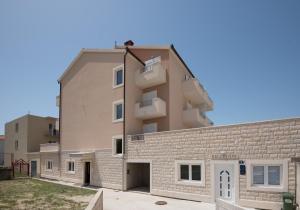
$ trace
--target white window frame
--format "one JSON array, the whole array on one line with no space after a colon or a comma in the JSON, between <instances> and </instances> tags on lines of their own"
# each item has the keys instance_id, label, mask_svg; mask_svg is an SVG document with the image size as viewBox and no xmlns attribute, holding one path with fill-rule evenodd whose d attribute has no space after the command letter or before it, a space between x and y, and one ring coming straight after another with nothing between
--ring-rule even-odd
<instances>
[{"instance_id":1,"label":"white window frame","mask_svg":"<svg viewBox=\"0 0 300 210\"><path fill-rule=\"evenodd\" d=\"M122 100L114 101L112 105L112 122L116 123L118 122L122 122L124 117L124 107L123 98ZM122 104L122 118L118 119L116 119L116 114L117 114L116 110L116 106L120 104Z\"/></svg>"},{"instance_id":2,"label":"white window frame","mask_svg":"<svg viewBox=\"0 0 300 210\"><path fill-rule=\"evenodd\" d=\"M68 159L70 160L66 160L66 169L67 173L71 174L75 174L76 168L75 160ZM69 168L69 162L74 162L74 171L70 171Z\"/></svg>"},{"instance_id":3,"label":"white window frame","mask_svg":"<svg viewBox=\"0 0 300 210\"><path fill-rule=\"evenodd\" d=\"M176 184L185 185L199 186L204 187L205 185L205 161L203 160L179 160L175 161L175 182ZM201 179L200 181L192 180L192 165L200 165L201 171ZM181 180L180 175L181 170L180 167L182 165L188 165L189 167L189 180Z\"/></svg>"},{"instance_id":4,"label":"white window frame","mask_svg":"<svg viewBox=\"0 0 300 210\"><path fill-rule=\"evenodd\" d=\"M247 173L247 189L250 190L256 191L277 192L284 192L288 190L288 160L284 159L286 160L248 160L246 164ZM266 168L269 166L280 166L280 185L269 185L268 182L268 171ZM264 166L264 184L253 184L253 167L256 166Z\"/></svg>"},{"instance_id":5,"label":"white window frame","mask_svg":"<svg viewBox=\"0 0 300 210\"><path fill-rule=\"evenodd\" d=\"M123 64L118 66L117 66L113 68L113 86L112 84L113 89L124 86L124 66ZM122 75L123 79L122 83L118 85L116 84L117 80L117 71L120 71L118 70L122 70Z\"/></svg>"},{"instance_id":6,"label":"white window frame","mask_svg":"<svg viewBox=\"0 0 300 210\"><path fill-rule=\"evenodd\" d=\"M124 148L123 135L116 135L118 136L113 136L112 139L112 156L115 157L123 157L124 152ZM116 151L116 140L118 139L122 139L122 152L121 154L117 154Z\"/></svg>"},{"instance_id":7,"label":"white window frame","mask_svg":"<svg viewBox=\"0 0 300 210\"><path fill-rule=\"evenodd\" d=\"M53 160L49 159L46 159L45 162L45 171L53 171ZM48 162L51 162L51 169L48 168Z\"/></svg>"}]
</instances>

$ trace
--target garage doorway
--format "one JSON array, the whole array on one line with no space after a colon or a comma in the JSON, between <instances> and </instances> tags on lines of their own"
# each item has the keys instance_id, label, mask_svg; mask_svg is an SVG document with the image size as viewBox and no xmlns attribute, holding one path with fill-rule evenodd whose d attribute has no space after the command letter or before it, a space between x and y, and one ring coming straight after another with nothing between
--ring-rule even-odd
<instances>
[{"instance_id":1,"label":"garage doorway","mask_svg":"<svg viewBox=\"0 0 300 210\"><path fill-rule=\"evenodd\" d=\"M127 190L129 190L141 192L150 192L151 180L151 175L150 177L151 171L150 173L151 167L150 163L136 163L132 162L134 163L127 163L127 174L126 172L127 178Z\"/></svg>"}]
</instances>

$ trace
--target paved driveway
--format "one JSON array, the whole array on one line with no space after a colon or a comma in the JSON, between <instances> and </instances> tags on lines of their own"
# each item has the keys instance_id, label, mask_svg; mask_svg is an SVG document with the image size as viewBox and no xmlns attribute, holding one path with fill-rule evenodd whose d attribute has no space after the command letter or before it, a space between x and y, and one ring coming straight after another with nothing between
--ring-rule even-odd
<instances>
[{"instance_id":1,"label":"paved driveway","mask_svg":"<svg viewBox=\"0 0 300 210\"><path fill-rule=\"evenodd\" d=\"M137 193L135 192L127 192L117 191L109 189L103 189L104 195L104 210L215 210L215 205L206 203L189 201L169 198L156 196L152 196L148 194ZM168 204L159 206L154 204L157 201L166 201Z\"/></svg>"}]
</instances>

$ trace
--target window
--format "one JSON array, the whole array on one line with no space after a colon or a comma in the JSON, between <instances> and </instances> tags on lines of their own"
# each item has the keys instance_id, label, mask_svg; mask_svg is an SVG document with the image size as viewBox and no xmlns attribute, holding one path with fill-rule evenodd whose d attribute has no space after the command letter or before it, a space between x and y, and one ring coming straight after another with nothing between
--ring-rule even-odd
<instances>
[{"instance_id":1,"label":"window","mask_svg":"<svg viewBox=\"0 0 300 210\"><path fill-rule=\"evenodd\" d=\"M124 78L124 65L122 65L115 67L113 70L113 88L115 88L123 86Z\"/></svg>"},{"instance_id":2,"label":"window","mask_svg":"<svg viewBox=\"0 0 300 210\"><path fill-rule=\"evenodd\" d=\"M15 132L17 133L19 129L19 124L17 122L15 125Z\"/></svg>"},{"instance_id":3,"label":"window","mask_svg":"<svg viewBox=\"0 0 300 210\"><path fill-rule=\"evenodd\" d=\"M121 135L117 136L114 136L112 140L112 155L115 156L122 156L123 154L123 136Z\"/></svg>"},{"instance_id":4,"label":"window","mask_svg":"<svg viewBox=\"0 0 300 210\"><path fill-rule=\"evenodd\" d=\"M15 140L15 150L18 150L18 140Z\"/></svg>"},{"instance_id":5,"label":"window","mask_svg":"<svg viewBox=\"0 0 300 210\"><path fill-rule=\"evenodd\" d=\"M51 160L46 160L46 165L45 163L46 167L46 170L51 171L52 171L53 161Z\"/></svg>"},{"instance_id":6,"label":"window","mask_svg":"<svg viewBox=\"0 0 300 210\"><path fill-rule=\"evenodd\" d=\"M204 186L204 179L202 179L202 177L204 178L205 176L205 170L204 161L192 160L190 161L177 161L175 162L176 172L176 178L175 182L178 184L196 185L200 186Z\"/></svg>"},{"instance_id":7,"label":"window","mask_svg":"<svg viewBox=\"0 0 300 210\"><path fill-rule=\"evenodd\" d=\"M75 161L67 161L67 172L70 173L75 173Z\"/></svg>"},{"instance_id":8,"label":"window","mask_svg":"<svg viewBox=\"0 0 300 210\"><path fill-rule=\"evenodd\" d=\"M201 165L193 165L191 166L192 168L192 180L201 181Z\"/></svg>"},{"instance_id":9,"label":"window","mask_svg":"<svg viewBox=\"0 0 300 210\"><path fill-rule=\"evenodd\" d=\"M255 185L272 186L276 185L275 186L281 185L280 184L282 165L268 165L260 166L262 165L257 166L255 165L253 166L252 175L252 184Z\"/></svg>"},{"instance_id":10,"label":"window","mask_svg":"<svg viewBox=\"0 0 300 210\"><path fill-rule=\"evenodd\" d=\"M247 176L247 187L252 190L271 191L282 192L286 190L287 190L288 168L288 161L286 160L251 160L247 165L249 172Z\"/></svg>"},{"instance_id":11,"label":"window","mask_svg":"<svg viewBox=\"0 0 300 210\"><path fill-rule=\"evenodd\" d=\"M264 184L264 166L254 166L253 169L253 184Z\"/></svg>"},{"instance_id":12,"label":"window","mask_svg":"<svg viewBox=\"0 0 300 210\"><path fill-rule=\"evenodd\" d=\"M113 104L113 122L118 122L123 121L123 100L119 100L121 101L115 101Z\"/></svg>"},{"instance_id":13,"label":"window","mask_svg":"<svg viewBox=\"0 0 300 210\"><path fill-rule=\"evenodd\" d=\"M183 180L189 180L189 165L180 165L180 179Z\"/></svg>"}]
</instances>

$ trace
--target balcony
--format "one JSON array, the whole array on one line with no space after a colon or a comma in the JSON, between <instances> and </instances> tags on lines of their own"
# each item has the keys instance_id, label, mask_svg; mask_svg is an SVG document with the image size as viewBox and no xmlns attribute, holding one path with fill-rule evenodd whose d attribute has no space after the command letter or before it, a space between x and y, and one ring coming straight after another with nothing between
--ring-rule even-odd
<instances>
[{"instance_id":1,"label":"balcony","mask_svg":"<svg viewBox=\"0 0 300 210\"><path fill-rule=\"evenodd\" d=\"M57 139L55 138L59 138L59 130L55 129L54 129L51 131L45 132L44 136L47 137Z\"/></svg>"},{"instance_id":2,"label":"balcony","mask_svg":"<svg viewBox=\"0 0 300 210\"><path fill-rule=\"evenodd\" d=\"M164 69L160 62L157 62L147 66L143 69L137 71L135 75L135 82L138 87L142 89L143 89L158 85L165 83L166 83L166 69Z\"/></svg>"},{"instance_id":3,"label":"balcony","mask_svg":"<svg viewBox=\"0 0 300 210\"><path fill-rule=\"evenodd\" d=\"M201 106L201 110L204 111L209 111L213 109L213 103L206 91L203 87L198 81L197 79L193 78L192 79L186 80L184 81L182 85L183 91L184 96L194 104L202 105Z\"/></svg>"},{"instance_id":4,"label":"balcony","mask_svg":"<svg viewBox=\"0 0 300 210\"><path fill-rule=\"evenodd\" d=\"M167 116L166 115L166 103L162 99L155 97L150 100L144 101L140 103L136 103L135 106L135 114L136 118L144 120L149 119L150 119Z\"/></svg>"},{"instance_id":5,"label":"balcony","mask_svg":"<svg viewBox=\"0 0 300 210\"><path fill-rule=\"evenodd\" d=\"M49 153L55 152L59 152L59 143L55 142L53 143L40 144L40 152Z\"/></svg>"},{"instance_id":6,"label":"balcony","mask_svg":"<svg viewBox=\"0 0 300 210\"><path fill-rule=\"evenodd\" d=\"M212 121L208 118L201 112L200 112L198 108L190 108L192 109L187 109L183 111L183 123L189 127L200 127L209 126L213 125Z\"/></svg>"}]
</instances>

